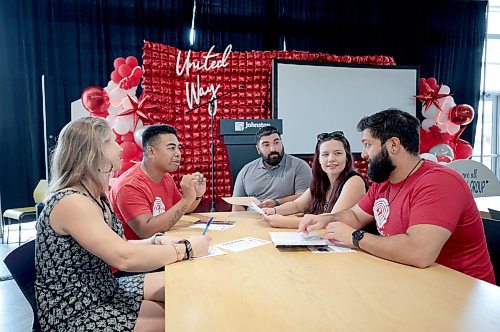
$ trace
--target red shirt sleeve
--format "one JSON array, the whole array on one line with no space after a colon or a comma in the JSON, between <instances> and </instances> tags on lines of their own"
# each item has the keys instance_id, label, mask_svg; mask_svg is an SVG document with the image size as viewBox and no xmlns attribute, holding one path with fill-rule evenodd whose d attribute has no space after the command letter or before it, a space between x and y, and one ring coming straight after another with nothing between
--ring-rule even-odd
<instances>
[{"instance_id":1,"label":"red shirt sleeve","mask_svg":"<svg viewBox=\"0 0 500 332\"><path fill-rule=\"evenodd\" d=\"M452 232L454 231L461 216L464 210L463 207L469 203L466 195L450 195L450 190L470 190L467 188L463 189L463 184L455 177L448 173L439 172L427 173L423 182L415 186L411 204L411 212L408 226L420 224L430 224L440 226L445 228Z\"/></svg>"},{"instance_id":2,"label":"red shirt sleeve","mask_svg":"<svg viewBox=\"0 0 500 332\"><path fill-rule=\"evenodd\" d=\"M358 203L358 205L363 211L372 216L374 215L373 210L373 206L375 201L376 191L379 185L374 183L373 183L366 194L364 195Z\"/></svg>"},{"instance_id":3,"label":"red shirt sleeve","mask_svg":"<svg viewBox=\"0 0 500 332\"><path fill-rule=\"evenodd\" d=\"M144 192L144 188L129 185L125 185L120 188L116 196L116 204L121 213L124 220L122 221L128 223L128 221L142 214L151 214L151 208L152 202L149 202L147 197L151 196Z\"/></svg>"}]
</instances>

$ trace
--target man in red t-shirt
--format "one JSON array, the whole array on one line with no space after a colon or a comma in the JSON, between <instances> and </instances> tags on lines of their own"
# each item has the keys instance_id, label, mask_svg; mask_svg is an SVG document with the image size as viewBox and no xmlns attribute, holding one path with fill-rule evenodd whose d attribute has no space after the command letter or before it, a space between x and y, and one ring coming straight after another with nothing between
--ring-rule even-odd
<instances>
[{"instance_id":1,"label":"man in red t-shirt","mask_svg":"<svg viewBox=\"0 0 500 332\"><path fill-rule=\"evenodd\" d=\"M126 238L131 240L151 237L154 233L167 231L186 213L192 212L198 205L206 189L206 179L199 172L183 176L180 183L182 194L178 190L170 173L176 171L180 165L181 155L181 145L178 140L176 131L173 127L166 125L154 125L147 128L142 135L143 145L143 162L134 166L119 176L112 185L109 194L110 201L115 212L123 225Z\"/></svg>"},{"instance_id":2,"label":"man in red t-shirt","mask_svg":"<svg viewBox=\"0 0 500 332\"><path fill-rule=\"evenodd\" d=\"M316 216L307 214L301 221L298 231L309 231L326 227L326 238L355 246L371 254L390 260L422 268L428 267L435 262L482 280L495 284L495 278L488 251L481 217L469 188L462 176L450 168L430 161L424 161L419 156L419 120L408 113L394 109L389 109L362 119L358 124L358 130L362 132L362 142L364 146L362 156L369 161L368 175L374 182L366 195L353 208L331 215ZM375 219L380 236L366 233L361 229Z\"/></svg>"}]
</instances>

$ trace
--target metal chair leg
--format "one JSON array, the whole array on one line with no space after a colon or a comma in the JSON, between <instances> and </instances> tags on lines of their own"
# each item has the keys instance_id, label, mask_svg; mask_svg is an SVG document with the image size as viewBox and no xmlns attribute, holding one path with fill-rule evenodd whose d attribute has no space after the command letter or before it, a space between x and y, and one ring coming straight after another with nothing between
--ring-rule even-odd
<instances>
[{"instance_id":1,"label":"metal chair leg","mask_svg":"<svg viewBox=\"0 0 500 332\"><path fill-rule=\"evenodd\" d=\"M19 228L18 246L20 246L21 240L21 219L17 222L19 222L19 225L18 230Z\"/></svg>"},{"instance_id":2,"label":"metal chair leg","mask_svg":"<svg viewBox=\"0 0 500 332\"><path fill-rule=\"evenodd\" d=\"M10 228L11 224L11 220L12 219L8 218L9 226L8 224L7 237L7 245L9 242Z\"/></svg>"}]
</instances>

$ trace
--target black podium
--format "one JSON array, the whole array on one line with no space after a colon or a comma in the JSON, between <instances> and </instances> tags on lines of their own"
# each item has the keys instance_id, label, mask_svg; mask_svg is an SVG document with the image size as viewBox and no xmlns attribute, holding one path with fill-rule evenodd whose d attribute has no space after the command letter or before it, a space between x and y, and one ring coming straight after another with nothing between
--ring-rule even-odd
<instances>
[{"instance_id":1,"label":"black podium","mask_svg":"<svg viewBox=\"0 0 500 332\"><path fill-rule=\"evenodd\" d=\"M220 136L222 136L228 151L233 185L239 172L244 165L253 160L259 157L256 148L255 135L260 128L270 125L275 127L282 133L282 119L220 119Z\"/></svg>"}]
</instances>

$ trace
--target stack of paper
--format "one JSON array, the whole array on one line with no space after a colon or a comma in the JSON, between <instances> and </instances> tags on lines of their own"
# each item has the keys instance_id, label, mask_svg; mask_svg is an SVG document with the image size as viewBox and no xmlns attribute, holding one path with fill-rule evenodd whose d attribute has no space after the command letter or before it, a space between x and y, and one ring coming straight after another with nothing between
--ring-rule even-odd
<instances>
[{"instance_id":1,"label":"stack of paper","mask_svg":"<svg viewBox=\"0 0 500 332\"><path fill-rule=\"evenodd\" d=\"M304 233L292 232L270 232L271 239L276 247L301 246L324 246L329 244L329 240L321 239L316 233L312 232L306 235Z\"/></svg>"}]
</instances>

